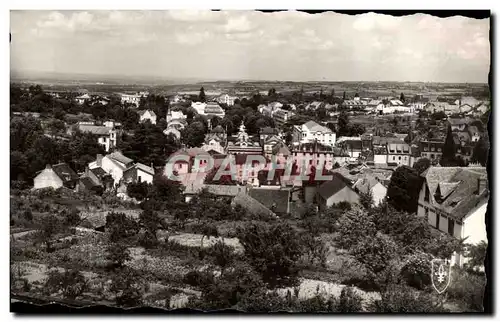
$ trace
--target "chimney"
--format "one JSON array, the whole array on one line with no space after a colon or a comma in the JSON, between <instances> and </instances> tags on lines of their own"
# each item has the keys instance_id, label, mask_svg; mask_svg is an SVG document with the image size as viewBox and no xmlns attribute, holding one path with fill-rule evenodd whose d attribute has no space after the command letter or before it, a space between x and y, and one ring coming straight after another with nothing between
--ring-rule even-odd
<instances>
[{"instance_id":1,"label":"chimney","mask_svg":"<svg viewBox=\"0 0 500 322\"><path fill-rule=\"evenodd\" d=\"M485 177L479 177L477 180L477 194L480 195L484 190L485 192L487 182Z\"/></svg>"},{"instance_id":2,"label":"chimney","mask_svg":"<svg viewBox=\"0 0 500 322\"><path fill-rule=\"evenodd\" d=\"M102 166L102 162L103 156L102 154L97 154L96 161L97 166L100 167Z\"/></svg>"},{"instance_id":3,"label":"chimney","mask_svg":"<svg viewBox=\"0 0 500 322\"><path fill-rule=\"evenodd\" d=\"M45 169L52 169L51 165L49 164L47 164Z\"/></svg>"}]
</instances>

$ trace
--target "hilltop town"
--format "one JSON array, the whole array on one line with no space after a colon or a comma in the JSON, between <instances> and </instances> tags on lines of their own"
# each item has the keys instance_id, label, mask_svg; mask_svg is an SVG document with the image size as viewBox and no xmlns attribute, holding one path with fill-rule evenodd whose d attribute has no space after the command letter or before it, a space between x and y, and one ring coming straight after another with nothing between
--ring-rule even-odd
<instances>
[{"instance_id":1,"label":"hilltop town","mask_svg":"<svg viewBox=\"0 0 500 322\"><path fill-rule=\"evenodd\" d=\"M482 311L484 284L484 253L487 245L486 224L489 196L487 167L490 144L488 128L491 105L487 85L426 84L427 88L404 84L340 84L240 82L220 85L211 83L172 86L168 88L138 87L133 91L115 90L101 84L85 90L73 86L59 87L13 82L10 89L11 294L74 305L100 304L123 307L148 306L165 308L236 309L247 311L428 312ZM431 258L450 259L453 266L452 282L445 299L432 290L430 275ZM284 175L289 161L292 176ZM218 177L219 170L230 171Z\"/></svg>"}]
</instances>

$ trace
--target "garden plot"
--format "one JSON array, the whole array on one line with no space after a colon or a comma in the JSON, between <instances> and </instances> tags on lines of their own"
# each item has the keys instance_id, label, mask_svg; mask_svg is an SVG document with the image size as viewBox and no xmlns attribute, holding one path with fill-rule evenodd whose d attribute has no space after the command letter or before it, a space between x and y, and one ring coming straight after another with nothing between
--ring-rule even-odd
<instances>
[{"instance_id":1,"label":"garden plot","mask_svg":"<svg viewBox=\"0 0 500 322\"><path fill-rule=\"evenodd\" d=\"M31 283L38 282L43 283L48 276L48 272L52 269L59 270L57 271L62 272L66 271L63 268L57 267L49 269L47 265L27 261L23 262L18 262L11 265L11 270L16 274L20 271L22 276L16 276L19 278L25 278ZM92 272L84 271L86 272L81 272L87 279L91 280L98 277L98 274Z\"/></svg>"},{"instance_id":2,"label":"garden plot","mask_svg":"<svg viewBox=\"0 0 500 322\"><path fill-rule=\"evenodd\" d=\"M181 233L181 234L170 236L169 239L183 245L191 247L201 247L201 241L203 235L199 234L185 233ZM243 253L244 249L243 247L237 238L224 238L223 240L225 244L231 246L235 248L235 252L239 253ZM203 239L203 247L206 248L211 246L218 241L223 239L220 236L219 238L213 237L207 238L206 235Z\"/></svg>"},{"instance_id":3,"label":"garden plot","mask_svg":"<svg viewBox=\"0 0 500 322\"><path fill-rule=\"evenodd\" d=\"M301 279L300 287L298 286L299 291L298 294L298 299L308 299L312 298L318 294L323 295L336 297L336 298L340 297L342 290L346 285L336 283L326 282L318 280L306 279ZM381 299L379 292L366 292L356 287L352 288L362 297L364 306L369 303L375 300ZM277 290L279 295L286 296L289 290L292 295L294 294L294 287L289 287L287 288L281 288Z\"/></svg>"}]
</instances>

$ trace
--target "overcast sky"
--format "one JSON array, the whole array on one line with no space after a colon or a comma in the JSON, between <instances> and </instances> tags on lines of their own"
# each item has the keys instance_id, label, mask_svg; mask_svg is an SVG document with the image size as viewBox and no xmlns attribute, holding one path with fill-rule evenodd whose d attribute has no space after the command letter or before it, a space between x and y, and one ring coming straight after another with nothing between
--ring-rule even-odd
<instances>
[{"instance_id":1,"label":"overcast sky","mask_svg":"<svg viewBox=\"0 0 500 322\"><path fill-rule=\"evenodd\" d=\"M248 11L50 11L11 11L11 72L27 71L180 78L228 79L368 81L432 81L455 82L487 82L490 60L489 19L478 20L463 17L441 18L419 14L403 17L395 17L372 13L352 16L334 13L311 14L296 12L265 13Z\"/></svg>"}]
</instances>

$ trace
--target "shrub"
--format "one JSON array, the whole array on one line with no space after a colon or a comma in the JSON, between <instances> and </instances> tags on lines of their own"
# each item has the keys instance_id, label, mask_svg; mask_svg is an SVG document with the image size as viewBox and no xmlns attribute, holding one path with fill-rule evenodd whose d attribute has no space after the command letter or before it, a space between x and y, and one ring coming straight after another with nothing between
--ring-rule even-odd
<instances>
[{"instance_id":1,"label":"shrub","mask_svg":"<svg viewBox=\"0 0 500 322\"><path fill-rule=\"evenodd\" d=\"M113 243L108 246L107 251L107 255L106 259L111 262L111 266L114 268L119 268L123 267L124 263L131 260L130 252L126 246L122 244L118 243Z\"/></svg>"},{"instance_id":2,"label":"shrub","mask_svg":"<svg viewBox=\"0 0 500 322\"><path fill-rule=\"evenodd\" d=\"M133 219L128 217L123 213L110 212L106 217L106 230L109 231L109 237L111 242L117 242L124 239L134 236L138 233L139 229L137 222Z\"/></svg>"},{"instance_id":3,"label":"shrub","mask_svg":"<svg viewBox=\"0 0 500 322\"><path fill-rule=\"evenodd\" d=\"M208 255L213 258L213 263L218 266L221 270L221 274L224 274L225 269L230 266L234 262L235 258L234 251L234 247L225 244L223 240L219 240L208 249Z\"/></svg>"},{"instance_id":4,"label":"shrub","mask_svg":"<svg viewBox=\"0 0 500 322\"><path fill-rule=\"evenodd\" d=\"M214 277L213 273L207 271L203 272L201 272L197 270L192 270L187 273L183 278L183 282L191 286L198 287L205 287L210 284L214 284Z\"/></svg>"},{"instance_id":5,"label":"shrub","mask_svg":"<svg viewBox=\"0 0 500 322\"><path fill-rule=\"evenodd\" d=\"M390 285L381 295L381 299L373 301L369 306L371 311L387 313L423 313L446 312L448 311L443 308L441 303L437 298L425 293L419 292L412 289L407 286L401 285Z\"/></svg>"},{"instance_id":6,"label":"shrub","mask_svg":"<svg viewBox=\"0 0 500 322\"><path fill-rule=\"evenodd\" d=\"M296 281L297 273L297 263L302 253L303 248L300 242L300 238L296 230L287 223L279 223L270 225L261 223L257 224L255 223L247 227L238 229L238 238L245 250L245 256L256 271L260 273L264 281L272 286L283 283L288 284Z\"/></svg>"},{"instance_id":7,"label":"shrub","mask_svg":"<svg viewBox=\"0 0 500 322\"><path fill-rule=\"evenodd\" d=\"M84 276L80 272L76 270L66 270L63 274L57 270L53 270L48 273L48 278L45 284L44 289L48 294L56 293L61 291L64 297L65 298L73 300L82 295L88 288L88 282Z\"/></svg>"},{"instance_id":8,"label":"shrub","mask_svg":"<svg viewBox=\"0 0 500 322\"><path fill-rule=\"evenodd\" d=\"M358 312L362 311L362 299L360 295L358 295L354 289L350 287L344 287L341 292L340 297L337 303L337 312Z\"/></svg>"},{"instance_id":9,"label":"shrub","mask_svg":"<svg viewBox=\"0 0 500 322\"><path fill-rule=\"evenodd\" d=\"M339 247L346 249L350 249L356 246L359 242L364 240L370 237L374 237L377 231L375 225L371 220L369 216L363 211L357 210L352 210L345 213L339 220L338 226L338 230L339 234L337 238L337 243Z\"/></svg>"},{"instance_id":10,"label":"shrub","mask_svg":"<svg viewBox=\"0 0 500 322\"><path fill-rule=\"evenodd\" d=\"M449 298L457 300L464 304L469 309L475 311L483 311L483 301L486 283L486 279L484 275L473 274L461 269L453 269L451 277L452 281L446 291L449 297Z\"/></svg>"},{"instance_id":11,"label":"shrub","mask_svg":"<svg viewBox=\"0 0 500 322\"><path fill-rule=\"evenodd\" d=\"M409 286L414 287L421 290L427 286L431 284L431 263L432 257L424 253L418 253L411 256L407 259L406 264L402 268L400 274L402 278Z\"/></svg>"},{"instance_id":12,"label":"shrub","mask_svg":"<svg viewBox=\"0 0 500 322\"><path fill-rule=\"evenodd\" d=\"M115 294L115 300L117 305L127 307L136 307L142 305L142 299L141 292L138 280L138 276L135 275L133 271L127 268L124 268L115 274L112 280L110 287L110 291Z\"/></svg>"}]
</instances>

